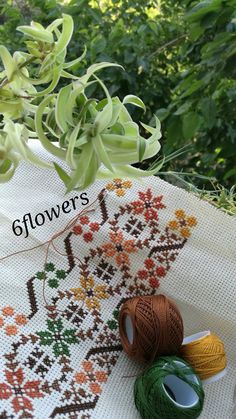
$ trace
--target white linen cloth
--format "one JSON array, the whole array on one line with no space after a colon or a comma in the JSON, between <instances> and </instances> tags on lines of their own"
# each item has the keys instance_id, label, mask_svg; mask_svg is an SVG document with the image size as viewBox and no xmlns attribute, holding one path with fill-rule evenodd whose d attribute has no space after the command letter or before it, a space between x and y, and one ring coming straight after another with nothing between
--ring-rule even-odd
<instances>
[{"instance_id":1,"label":"white linen cloth","mask_svg":"<svg viewBox=\"0 0 236 419\"><path fill-rule=\"evenodd\" d=\"M132 419L139 418L133 399L133 385L135 377L123 378L124 374L133 376L144 368L128 358L121 350L117 324L117 313L123 300L139 294L164 293L177 302L184 319L185 336L205 330L210 330L219 335L224 342L228 361L227 374L223 379L205 387L206 397L201 419L233 419L233 411L236 369L236 220L190 194L155 177L123 183L119 181L98 181L86 191L90 204L106 186L108 191L107 196L95 204L96 209L78 221L77 226L71 234L67 233L55 240L55 245L63 255L50 248L46 276L46 297L50 310L44 307L42 273L44 269L45 246L33 251L19 254L0 262L0 418L53 418ZM43 243L64 227L70 219L86 207L77 190L65 197L64 186L54 171L44 170L22 163L11 182L0 185L0 257ZM17 237L13 232L12 224L16 218L25 233ZM22 217L30 212L35 229L31 228L28 216L26 217L29 234L27 239ZM50 157L36 141L33 146L39 155L50 161ZM46 213L60 205L60 214L50 222ZM36 226L35 219L38 213L44 214L45 220L44 225ZM84 263L82 267L76 256Z\"/></svg>"}]
</instances>

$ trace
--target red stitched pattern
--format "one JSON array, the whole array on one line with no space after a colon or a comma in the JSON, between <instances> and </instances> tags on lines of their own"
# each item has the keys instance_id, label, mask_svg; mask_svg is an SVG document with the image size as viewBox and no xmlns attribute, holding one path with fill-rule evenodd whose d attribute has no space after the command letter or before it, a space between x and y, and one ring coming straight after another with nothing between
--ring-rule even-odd
<instances>
[{"instance_id":1,"label":"red stitched pattern","mask_svg":"<svg viewBox=\"0 0 236 419\"><path fill-rule=\"evenodd\" d=\"M0 383L0 400L9 399L11 402L12 406L15 413L31 411L33 410L31 399L44 397L43 393L40 389L40 380L25 381L23 370L20 368L13 372L9 370L5 370L6 383Z\"/></svg>"},{"instance_id":2,"label":"red stitched pattern","mask_svg":"<svg viewBox=\"0 0 236 419\"><path fill-rule=\"evenodd\" d=\"M156 264L154 260L150 258L147 258L144 263L145 267L145 269L139 270L137 274L138 277L142 280L148 280L151 287L156 288L158 288L160 284L160 278L165 277L167 272L166 271L165 267L160 265L160 266Z\"/></svg>"},{"instance_id":3,"label":"red stitched pattern","mask_svg":"<svg viewBox=\"0 0 236 419\"><path fill-rule=\"evenodd\" d=\"M82 235L83 238L85 242L92 242L94 237L93 234L94 232L98 232L100 228L100 227L99 223L95 222L90 222L89 217L85 215L86 216L81 216L78 221L79 221L79 225L78 223L75 227L74 225L73 231L75 235Z\"/></svg>"},{"instance_id":4,"label":"red stitched pattern","mask_svg":"<svg viewBox=\"0 0 236 419\"><path fill-rule=\"evenodd\" d=\"M143 214L147 222L153 220L158 220L158 212L157 210L161 209L166 208L164 204L162 202L163 196L160 196L154 197L150 188L148 188L146 192L139 192L139 200L131 202L131 207L135 215L136 214Z\"/></svg>"},{"instance_id":5,"label":"red stitched pattern","mask_svg":"<svg viewBox=\"0 0 236 419\"><path fill-rule=\"evenodd\" d=\"M30 310L28 316L10 306L3 307L0 316L0 329L10 341L10 348L2 357L6 380L0 383L0 417L5 417L6 413L17 419L40 417L45 408L49 409L45 415L52 418L86 419L91 417L108 379L116 364L122 349L120 342L117 321L120 306L126 299L137 295L152 294L167 280L168 272L190 237L197 224L197 219L191 214L186 214L183 209L176 209L175 213L165 223L162 218L162 213L166 208L164 196L155 194L150 187L143 191L137 191L135 199L126 199L132 193L132 182L116 179L106 185L106 189L112 193L108 198L108 202L100 199L100 206L96 213L96 221L86 215L79 218L78 223L64 240L67 261L62 257L60 266L53 260L46 266L45 271L39 271L27 281L26 286L29 298ZM42 306L41 280L46 276L46 280L49 305L46 309ZM78 237L86 243L86 250L81 257L82 244ZM109 199L116 202L115 211L110 208ZM41 317L40 326L32 326L37 319ZM79 266L74 255L79 257L82 262ZM1 399L5 404L1 408Z\"/></svg>"}]
</instances>

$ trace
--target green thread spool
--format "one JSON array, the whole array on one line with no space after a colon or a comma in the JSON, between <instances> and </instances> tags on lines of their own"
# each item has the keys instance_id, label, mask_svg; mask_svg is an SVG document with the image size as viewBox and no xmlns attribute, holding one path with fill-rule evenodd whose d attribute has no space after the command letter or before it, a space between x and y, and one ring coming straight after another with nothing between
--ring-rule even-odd
<instances>
[{"instance_id":1,"label":"green thread spool","mask_svg":"<svg viewBox=\"0 0 236 419\"><path fill-rule=\"evenodd\" d=\"M134 387L134 394L135 404L143 419L182 419L189 418L193 419L198 418L203 408L204 398L204 393L201 381L191 366L179 357L171 356L157 358L158 359L136 379Z\"/></svg>"}]
</instances>

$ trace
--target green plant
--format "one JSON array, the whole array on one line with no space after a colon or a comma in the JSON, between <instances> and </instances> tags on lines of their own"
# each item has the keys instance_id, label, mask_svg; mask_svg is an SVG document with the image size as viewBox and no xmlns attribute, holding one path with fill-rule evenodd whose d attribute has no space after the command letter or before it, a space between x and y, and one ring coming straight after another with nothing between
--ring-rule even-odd
<instances>
[{"instance_id":1,"label":"green plant","mask_svg":"<svg viewBox=\"0 0 236 419\"><path fill-rule=\"evenodd\" d=\"M87 188L98 177L127 176L131 177L148 176L157 172L163 164L159 161L150 171L144 171L130 165L154 156L160 149L159 140L161 136L159 120L155 116L155 127L141 123L143 130L150 134L147 139L142 136L138 124L133 121L126 106L133 105L145 111L145 106L141 99L134 95L126 95L121 101L117 96L112 98L104 83L96 75L97 71L110 67L121 67L117 64L106 62L92 64L83 75L79 77L67 71L76 66L85 57L86 49L80 57L66 63L67 48L73 33L73 19L65 13L63 17L55 20L45 28L40 23L32 22L30 26L19 26L17 30L25 34L27 51L16 51L12 56L5 46L0 46L0 55L4 68L0 76L0 113L2 117L0 135L0 182L9 181L22 158L45 167L54 167L40 161L33 153L28 143L28 138L38 138L50 154L67 163L71 169L70 175L58 163L54 162L55 169L66 186L67 190ZM103 93L103 100L86 96L86 90L93 85L98 85ZM63 87L57 86L62 77L68 83Z\"/></svg>"},{"instance_id":2,"label":"green plant","mask_svg":"<svg viewBox=\"0 0 236 419\"><path fill-rule=\"evenodd\" d=\"M175 182L175 177L184 172L193 189L210 189L211 179L216 178L217 182L229 190L236 180L235 161L235 134L236 130L235 119L235 12L236 0L211 0L207 1L185 0L146 1L145 5L134 0L71 0L66 2L54 0L0 0L0 41L12 52L16 49L26 50L23 37L16 36L15 28L36 19L45 27L54 19L60 18L62 13L70 14L74 21L74 35L67 50L67 59L72 61L83 52L83 45L87 45L87 52L83 61L72 67L69 71L74 75L84 75L84 67L89 67L95 62L117 62L124 67L126 72L115 66L103 69L103 82L107 87L111 96L117 95L121 101L133 92L145 102L146 108L145 118L149 125L153 125L152 115L156 114L162 122L163 142L162 150L166 154L170 153L186 144L191 144L192 148L181 158L174 157L169 163L165 159L165 167L169 182ZM97 81L86 88L86 96L102 100L105 92ZM128 105L128 109L133 121L138 122L143 112L142 108L133 108ZM57 91L68 84L68 79L61 77L58 82ZM136 166L146 170L153 164L152 159ZM35 66L30 66L34 76ZM141 127L141 135L146 135ZM202 176L195 176L198 171Z\"/></svg>"},{"instance_id":3,"label":"green plant","mask_svg":"<svg viewBox=\"0 0 236 419\"><path fill-rule=\"evenodd\" d=\"M157 112L162 122L163 134L166 139L165 150L171 150L187 142L193 142L193 152L185 159L175 163L175 170L193 171L197 170L203 175L217 178L218 182L228 187L236 182L235 156L236 152L236 123L235 119L236 107L236 83L235 79L236 73L235 67L236 51L236 0L221 0L197 1L189 0L184 2L186 8L185 19L185 28L187 35L180 51L180 60L181 70L169 105ZM200 180L198 185L203 186Z\"/></svg>"}]
</instances>

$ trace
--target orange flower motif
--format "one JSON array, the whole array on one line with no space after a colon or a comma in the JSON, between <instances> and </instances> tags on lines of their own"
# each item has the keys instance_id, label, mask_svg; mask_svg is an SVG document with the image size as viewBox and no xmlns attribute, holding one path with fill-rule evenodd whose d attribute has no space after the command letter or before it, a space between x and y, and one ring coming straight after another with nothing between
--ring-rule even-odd
<instances>
[{"instance_id":1,"label":"orange flower motif","mask_svg":"<svg viewBox=\"0 0 236 419\"><path fill-rule=\"evenodd\" d=\"M15 316L15 321L17 325L25 325L27 323L27 319L25 315L21 314Z\"/></svg>"},{"instance_id":2,"label":"orange flower motif","mask_svg":"<svg viewBox=\"0 0 236 419\"><path fill-rule=\"evenodd\" d=\"M81 287L76 288L72 288L71 290L74 294L75 301L76 300L85 301L86 306L90 310L96 309L100 309L100 300L109 298L109 296L106 291L106 286L104 285L95 285L95 283L93 277L89 277L87 278L81 277L80 280Z\"/></svg>"},{"instance_id":3,"label":"orange flower motif","mask_svg":"<svg viewBox=\"0 0 236 419\"><path fill-rule=\"evenodd\" d=\"M116 195L120 197L124 196L126 192L126 189L128 189L132 187L132 182L129 180L123 180L119 178L116 178L111 182L106 185L106 189L110 191L115 191Z\"/></svg>"},{"instance_id":4,"label":"orange flower motif","mask_svg":"<svg viewBox=\"0 0 236 419\"><path fill-rule=\"evenodd\" d=\"M104 384L107 380L107 374L103 371L95 371L95 375L96 379L100 382L104 382Z\"/></svg>"},{"instance_id":5,"label":"orange flower motif","mask_svg":"<svg viewBox=\"0 0 236 419\"><path fill-rule=\"evenodd\" d=\"M75 376L75 380L78 384L82 384L87 382L87 376L83 373L76 373Z\"/></svg>"},{"instance_id":6,"label":"orange flower motif","mask_svg":"<svg viewBox=\"0 0 236 419\"><path fill-rule=\"evenodd\" d=\"M89 385L91 391L92 391L93 394L99 394L103 391L102 390L101 386L97 383L90 383L90 387Z\"/></svg>"},{"instance_id":7,"label":"orange flower motif","mask_svg":"<svg viewBox=\"0 0 236 419\"><path fill-rule=\"evenodd\" d=\"M75 377L75 381L79 384L82 384L89 383L89 387L93 394L99 394L102 392L102 388L100 384L104 383L107 381L108 375L105 371L99 370L94 370L94 366L92 362L88 361L85 361L82 363L84 371L75 374L74 379Z\"/></svg>"},{"instance_id":8,"label":"orange flower motif","mask_svg":"<svg viewBox=\"0 0 236 419\"><path fill-rule=\"evenodd\" d=\"M84 371L88 372L92 372L93 370L93 365L91 361L85 361L82 363L84 370Z\"/></svg>"},{"instance_id":9,"label":"orange flower motif","mask_svg":"<svg viewBox=\"0 0 236 419\"><path fill-rule=\"evenodd\" d=\"M3 315L6 316L13 316L14 312L14 309L12 307L8 306L7 306L3 308L2 311Z\"/></svg>"},{"instance_id":10,"label":"orange flower motif","mask_svg":"<svg viewBox=\"0 0 236 419\"><path fill-rule=\"evenodd\" d=\"M5 331L6 335L11 336L13 336L17 334L18 332L17 326L15 325L9 325L5 327Z\"/></svg>"},{"instance_id":11,"label":"orange flower motif","mask_svg":"<svg viewBox=\"0 0 236 419\"><path fill-rule=\"evenodd\" d=\"M191 237L191 228L196 226L197 224L197 219L193 216L186 216L185 210L179 209L175 211L176 219L172 220L168 223L168 227L172 230L178 230L182 237L187 238Z\"/></svg>"},{"instance_id":12,"label":"orange flower motif","mask_svg":"<svg viewBox=\"0 0 236 419\"><path fill-rule=\"evenodd\" d=\"M19 326L23 326L26 325L28 321L26 316L22 314L16 314L14 317L15 311L11 306L6 306L1 310L4 317L0 316L0 327L4 327L4 331L7 336L14 336L18 333L19 329L18 325Z\"/></svg>"},{"instance_id":13,"label":"orange flower motif","mask_svg":"<svg viewBox=\"0 0 236 419\"><path fill-rule=\"evenodd\" d=\"M124 240L123 235L124 234L120 231L116 232L110 232L109 234L111 241L112 242L107 243L102 246L102 248L104 252L107 257L115 257L116 262L118 266L120 266L124 264L130 264L129 255L130 253L134 253L137 252L137 248L134 240Z\"/></svg>"}]
</instances>

